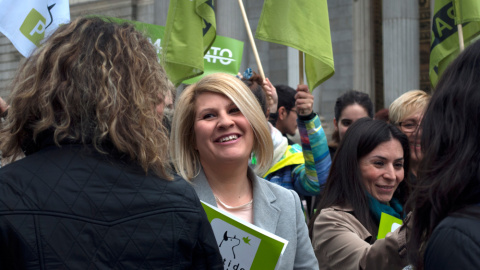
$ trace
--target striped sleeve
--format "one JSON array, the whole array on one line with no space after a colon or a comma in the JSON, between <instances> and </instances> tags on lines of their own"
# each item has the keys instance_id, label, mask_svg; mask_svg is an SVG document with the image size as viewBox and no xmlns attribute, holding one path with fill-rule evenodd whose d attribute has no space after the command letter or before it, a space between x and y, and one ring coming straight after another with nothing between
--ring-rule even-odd
<instances>
[{"instance_id":1,"label":"striped sleeve","mask_svg":"<svg viewBox=\"0 0 480 270\"><path fill-rule=\"evenodd\" d=\"M320 121L318 115L314 115L316 116L310 120L304 121L297 119L298 126L301 139L303 156L305 160L305 164L298 165L293 169L292 174L295 190L301 191L302 195L309 195L313 196L319 194L321 185L325 184L331 165L331 158L329 152L326 136Z\"/></svg>"}]
</instances>

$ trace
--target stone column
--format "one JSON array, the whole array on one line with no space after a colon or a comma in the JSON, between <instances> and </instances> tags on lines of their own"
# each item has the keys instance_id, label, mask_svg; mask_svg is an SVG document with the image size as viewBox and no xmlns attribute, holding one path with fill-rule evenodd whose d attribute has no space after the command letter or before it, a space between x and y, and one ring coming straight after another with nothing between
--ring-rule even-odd
<instances>
[{"instance_id":1,"label":"stone column","mask_svg":"<svg viewBox=\"0 0 480 270\"><path fill-rule=\"evenodd\" d=\"M371 0L357 0L353 2L353 81L353 89L364 92L370 95L372 101L375 100L375 90L374 61L373 21Z\"/></svg>"},{"instance_id":2,"label":"stone column","mask_svg":"<svg viewBox=\"0 0 480 270\"><path fill-rule=\"evenodd\" d=\"M384 81L384 103L386 108L400 95L410 90L419 88L420 81L419 38L419 21L418 0L383 0L383 37Z\"/></svg>"},{"instance_id":3,"label":"stone column","mask_svg":"<svg viewBox=\"0 0 480 270\"><path fill-rule=\"evenodd\" d=\"M245 70L248 64L248 60L249 54L251 50L243 20L239 6L238 2L235 0L229 1L215 1L216 15L217 35L219 35L233 38L244 42L244 47L242 59L242 63L240 69L241 73ZM246 4L244 0L244 7Z\"/></svg>"},{"instance_id":4,"label":"stone column","mask_svg":"<svg viewBox=\"0 0 480 270\"><path fill-rule=\"evenodd\" d=\"M159 25L166 26L167 16L168 15L169 1L154 1L154 23L155 25Z\"/></svg>"}]
</instances>

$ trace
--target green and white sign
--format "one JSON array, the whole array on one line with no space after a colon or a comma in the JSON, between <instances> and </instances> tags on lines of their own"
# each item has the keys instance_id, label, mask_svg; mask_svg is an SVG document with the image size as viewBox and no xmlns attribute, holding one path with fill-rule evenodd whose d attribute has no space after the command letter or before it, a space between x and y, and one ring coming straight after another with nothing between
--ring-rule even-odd
<instances>
[{"instance_id":1,"label":"green and white sign","mask_svg":"<svg viewBox=\"0 0 480 270\"><path fill-rule=\"evenodd\" d=\"M215 40L210 49L204 57L204 74L184 81L185 84L191 84L196 82L203 77L209 74L220 72L236 75L240 68L244 43L241 41L231 38L217 35ZM133 24L141 32L145 34L156 48L159 59L161 59L161 53L162 49L161 44L161 40L164 36L165 28L164 26L155 25L136 21L132 21L109 17L102 17L108 20L119 23L127 22Z\"/></svg>"},{"instance_id":2,"label":"green and white sign","mask_svg":"<svg viewBox=\"0 0 480 270\"><path fill-rule=\"evenodd\" d=\"M251 269L274 270L284 252L287 245L288 241L247 222L240 219L207 203L202 202L203 207L211 224L224 264L224 269L243 270Z\"/></svg>"},{"instance_id":3,"label":"green and white sign","mask_svg":"<svg viewBox=\"0 0 480 270\"><path fill-rule=\"evenodd\" d=\"M385 213L382 212L381 215L379 229L377 239L381 239L385 238L388 233L394 231L398 228L403 224L402 220Z\"/></svg>"},{"instance_id":4,"label":"green and white sign","mask_svg":"<svg viewBox=\"0 0 480 270\"><path fill-rule=\"evenodd\" d=\"M238 71L239 71L243 53L243 49L244 43L238 40L231 38L217 35L215 40L208 52L204 57L204 74L184 81L183 83L187 84L191 84L196 82L201 78L209 74L213 73L222 72L234 75L237 75Z\"/></svg>"}]
</instances>

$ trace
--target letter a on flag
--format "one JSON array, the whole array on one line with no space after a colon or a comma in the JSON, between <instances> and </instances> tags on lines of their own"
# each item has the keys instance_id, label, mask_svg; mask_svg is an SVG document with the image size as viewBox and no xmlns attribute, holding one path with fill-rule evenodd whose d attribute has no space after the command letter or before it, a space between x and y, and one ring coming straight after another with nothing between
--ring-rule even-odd
<instances>
[{"instance_id":1,"label":"letter a on flag","mask_svg":"<svg viewBox=\"0 0 480 270\"><path fill-rule=\"evenodd\" d=\"M431 35L432 39L430 53L430 67L429 74L432 85L436 86L438 79L450 62L458 56L459 52L459 41L457 24L462 24L465 48L474 41L480 38L480 0L435 0L434 11L432 22L432 31Z\"/></svg>"},{"instance_id":2,"label":"letter a on flag","mask_svg":"<svg viewBox=\"0 0 480 270\"><path fill-rule=\"evenodd\" d=\"M70 22L69 0L24 0L20 1L14 0L0 0L0 30L12 43L21 54L26 57L30 56L33 51L40 45L41 41L55 30L59 24Z\"/></svg>"},{"instance_id":3,"label":"letter a on flag","mask_svg":"<svg viewBox=\"0 0 480 270\"><path fill-rule=\"evenodd\" d=\"M311 91L334 74L334 63L330 31L327 0L265 0L256 33L256 38L270 42L281 44L297 49L305 53L305 69L308 85Z\"/></svg>"},{"instance_id":4,"label":"letter a on flag","mask_svg":"<svg viewBox=\"0 0 480 270\"><path fill-rule=\"evenodd\" d=\"M165 33L162 43L162 61L169 78L176 86L185 80L200 75L204 72L204 56L208 51L215 39L216 35L216 24L213 0L170 0Z\"/></svg>"}]
</instances>

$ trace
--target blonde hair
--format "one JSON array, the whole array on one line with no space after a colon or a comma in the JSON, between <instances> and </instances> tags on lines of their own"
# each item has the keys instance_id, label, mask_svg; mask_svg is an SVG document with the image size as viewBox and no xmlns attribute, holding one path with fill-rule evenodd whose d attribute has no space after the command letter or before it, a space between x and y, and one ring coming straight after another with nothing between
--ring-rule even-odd
<instances>
[{"instance_id":1,"label":"blonde hair","mask_svg":"<svg viewBox=\"0 0 480 270\"><path fill-rule=\"evenodd\" d=\"M80 18L58 28L48 40L22 65L13 81L9 112L7 118L0 131L1 142L0 146L3 156L15 158L21 153L20 148L28 144L35 145L38 138L47 135L52 136L57 145L66 140L92 144L97 151L104 154L114 151L125 154L140 165L146 173L151 170L158 175L170 179L170 174L167 170L168 162L167 150L168 138L162 130L161 120L154 107L163 102L163 98L168 88L168 81L165 72L158 62L155 49L145 37L128 24L119 25L96 18Z\"/></svg>"},{"instance_id":2,"label":"blonde hair","mask_svg":"<svg viewBox=\"0 0 480 270\"><path fill-rule=\"evenodd\" d=\"M402 95L392 102L389 108L389 120L391 124L397 125L406 117L412 113L419 110L424 111L427 106L431 96L424 91L420 90L410 90Z\"/></svg>"},{"instance_id":3,"label":"blonde hair","mask_svg":"<svg viewBox=\"0 0 480 270\"><path fill-rule=\"evenodd\" d=\"M254 136L254 143L252 151L256 156L258 160L258 169L265 170L271 164L273 157L273 144L266 119L260 106L254 95L250 90L243 82L231 75L222 73L216 73L204 77L195 84L189 86L182 92L177 102L173 120L170 142L171 152L173 162L178 173L184 178L191 181L196 175L200 169L200 161L198 151L192 146L196 145L195 138L194 126L196 110L196 100L199 95L206 92L217 93L225 96L231 100L239 109L249 122L253 130Z\"/></svg>"}]
</instances>

